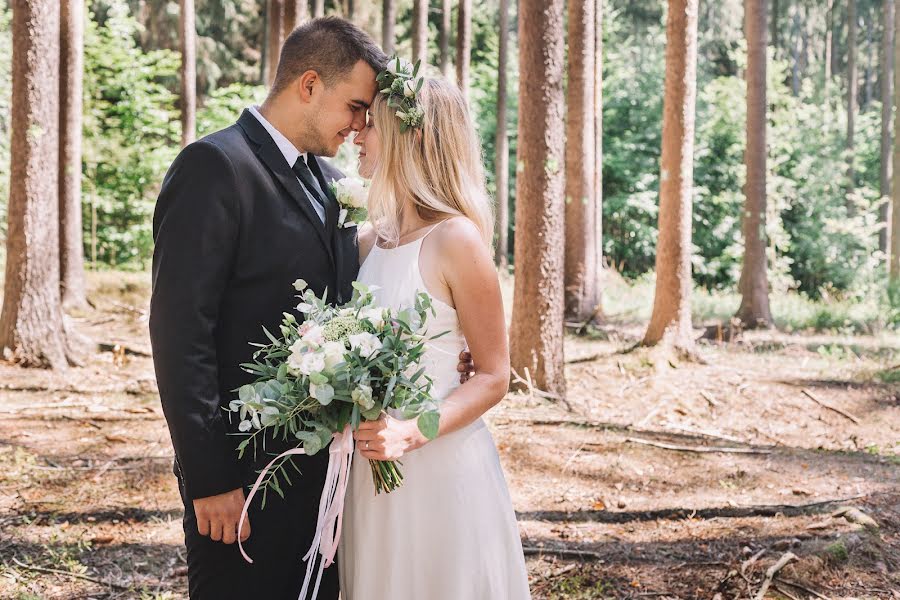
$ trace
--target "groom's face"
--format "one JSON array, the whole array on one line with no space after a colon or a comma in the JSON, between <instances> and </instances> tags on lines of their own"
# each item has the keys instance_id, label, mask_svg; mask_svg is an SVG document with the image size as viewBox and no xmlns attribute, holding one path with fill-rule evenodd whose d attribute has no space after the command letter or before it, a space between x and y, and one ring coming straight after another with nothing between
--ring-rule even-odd
<instances>
[{"instance_id":1,"label":"groom's face","mask_svg":"<svg viewBox=\"0 0 900 600\"><path fill-rule=\"evenodd\" d=\"M309 143L308 151L321 156L335 156L341 144L355 131L359 131L365 126L367 110L373 101L377 89L374 70L364 61L359 61L348 75L330 86L323 86L323 90L318 96L314 119L309 124Z\"/></svg>"}]
</instances>

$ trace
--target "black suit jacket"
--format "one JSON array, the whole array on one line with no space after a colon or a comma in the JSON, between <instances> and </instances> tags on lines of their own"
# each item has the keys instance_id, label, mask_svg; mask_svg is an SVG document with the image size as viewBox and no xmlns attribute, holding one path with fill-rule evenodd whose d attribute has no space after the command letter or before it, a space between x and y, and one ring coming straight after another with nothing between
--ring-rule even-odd
<instances>
[{"instance_id":1,"label":"black suit jacket","mask_svg":"<svg viewBox=\"0 0 900 600\"><path fill-rule=\"evenodd\" d=\"M176 456L176 473L180 474L189 500L220 494L247 484L266 455L237 460L237 418L231 422L223 409L235 396L233 390L254 379L238 366L250 360L254 349L248 342L265 340L262 327L276 333L284 312L292 312L298 301L291 283L302 277L319 296L327 287L330 300L348 301L358 268L355 228L336 228L338 208L328 184L342 175L326 163L309 160L311 169L328 195L324 227L290 166L266 130L250 112L245 110L236 124L185 147L173 163L164 180L154 214L153 284L149 324L157 381ZM325 464L327 452L307 460L313 466ZM321 489L307 490L317 497ZM278 450L277 444L266 449L270 452Z\"/></svg>"}]
</instances>

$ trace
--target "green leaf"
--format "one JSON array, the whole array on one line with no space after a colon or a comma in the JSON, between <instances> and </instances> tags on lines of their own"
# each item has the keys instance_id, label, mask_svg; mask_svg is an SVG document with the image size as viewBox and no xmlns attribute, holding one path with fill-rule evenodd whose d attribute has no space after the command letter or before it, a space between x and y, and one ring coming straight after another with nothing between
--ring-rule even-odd
<instances>
[{"instance_id":1,"label":"green leaf","mask_svg":"<svg viewBox=\"0 0 900 600\"><path fill-rule=\"evenodd\" d=\"M437 437L439 430L439 413L434 411L431 411L420 414L417 420L417 424L420 431L427 439L432 440Z\"/></svg>"}]
</instances>

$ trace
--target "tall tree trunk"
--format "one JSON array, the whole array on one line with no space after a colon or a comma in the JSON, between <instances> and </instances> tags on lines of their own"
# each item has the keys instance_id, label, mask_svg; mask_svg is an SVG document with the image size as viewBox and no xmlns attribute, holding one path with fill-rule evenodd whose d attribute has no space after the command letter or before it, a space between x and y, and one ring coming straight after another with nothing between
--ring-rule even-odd
<instances>
[{"instance_id":1,"label":"tall tree trunk","mask_svg":"<svg viewBox=\"0 0 900 600\"><path fill-rule=\"evenodd\" d=\"M775 55L778 56L779 44L779 33L778 29L779 9L779 0L772 0L771 23L771 38L773 47L775 51Z\"/></svg>"},{"instance_id":2,"label":"tall tree trunk","mask_svg":"<svg viewBox=\"0 0 900 600\"><path fill-rule=\"evenodd\" d=\"M323 17L325 14L325 0L315 0L314 5L314 17L317 18Z\"/></svg>"},{"instance_id":3,"label":"tall tree trunk","mask_svg":"<svg viewBox=\"0 0 900 600\"><path fill-rule=\"evenodd\" d=\"M508 259L509 245L508 240L509 218L509 143L507 131L507 61L509 34L509 0L500 0L498 16L499 20L499 46L497 92L497 121L495 142L496 220L495 230L496 234L495 262L504 272L508 267Z\"/></svg>"},{"instance_id":4,"label":"tall tree trunk","mask_svg":"<svg viewBox=\"0 0 900 600\"><path fill-rule=\"evenodd\" d=\"M745 162L746 171L745 196L745 206L742 223L744 242L743 264L739 285L742 300L736 316L746 328L769 327L773 324L769 303L769 286L767 276L766 237L766 102L766 0L745 0L745 31L748 52L746 74L746 139Z\"/></svg>"},{"instance_id":5,"label":"tall tree trunk","mask_svg":"<svg viewBox=\"0 0 900 600\"><path fill-rule=\"evenodd\" d=\"M60 264L61 294L63 306L68 309L83 309L87 307L82 228L81 186L82 176L82 107L84 56L83 46L84 22L84 8L82 0L63 0L60 4L61 13L59 149L59 178Z\"/></svg>"},{"instance_id":6,"label":"tall tree trunk","mask_svg":"<svg viewBox=\"0 0 900 600\"><path fill-rule=\"evenodd\" d=\"M891 128L891 120L893 105L893 81L895 65L893 52L895 31L894 24L895 0L884 0L883 12L882 61L881 92L882 111L881 120L880 173L880 188L881 204L879 210L879 223L884 226L879 232L879 249L887 254L890 243L891 202L890 204L892 175L891 152L892 135Z\"/></svg>"},{"instance_id":7,"label":"tall tree trunk","mask_svg":"<svg viewBox=\"0 0 900 600\"><path fill-rule=\"evenodd\" d=\"M196 37L194 0L180 0L180 41L182 58L181 65L181 97L180 101L182 133L181 138L183 147L195 141L196 121Z\"/></svg>"},{"instance_id":8,"label":"tall tree trunk","mask_svg":"<svg viewBox=\"0 0 900 600\"><path fill-rule=\"evenodd\" d=\"M304 22L309 18L307 0L284 0L285 3L282 39L282 44L293 31L293 30Z\"/></svg>"},{"instance_id":9,"label":"tall tree trunk","mask_svg":"<svg viewBox=\"0 0 900 600\"><path fill-rule=\"evenodd\" d=\"M563 0L519 0L519 64L522 72L530 75L519 79L518 158L515 259L516 271L513 310L510 337L512 367L524 378L526 367L535 386L552 394L563 395L565 391L563 354L564 180L564 104L563 87L564 57Z\"/></svg>"},{"instance_id":10,"label":"tall tree trunk","mask_svg":"<svg viewBox=\"0 0 900 600\"><path fill-rule=\"evenodd\" d=\"M428 16L429 0L413 0L412 33L412 54L413 62L420 60L424 63L428 62L427 46L428 42Z\"/></svg>"},{"instance_id":11,"label":"tall tree trunk","mask_svg":"<svg viewBox=\"0 0 900 600\"><path fill-rule=\"evenodd\" d=\"M850 194L855 188L855 170L854 166L855 160L855 150L854 141L858 86L856 53L857 55L857 0L848 0L848 79L847 86L848 90L847 105L847 144L848 157L847 180L847 197L846 202L848 213L853 214L855 210Z\"/></svg>"},{"instance_id":12,"label":"tall tree trunk","mask_svg":"<svg viewBox=\"0 0 900 600\"><path fill-rule=\"evenodd\" d=\"M458 15L457 48L456 68L457 76L457 82L465 97L468 99L470 63L472 36L472 0L459 0Z\"/></svg>"},{"instance_id":13,"label":"tall tree trunk","mask_svg":"<svg viewBox=\"0 0 900 600\"><path fill-rule=\"evenodd\" d=\"M452 76L452 62L450 56L451 14L452 9L451 0L441 0L441 25L439 35L440 57L440 68L443 76L449 80Z\"/></svg>"},{"instance_id":14,"label":"tall tree trunk","mask_svg":"<svg viewBox=\"0 0 900 600\"><path fill-rule=\"evenodd\" d=\"M894 137L893 141L891 207L889 246L889 281L893 286L900 285L900 67L900 25L900 11L895 5L894 16L894 42L893 47L894 59L893 88L894 106L898 108L894 112Z\"/></svg>"},{"instance_id":15,"label":"tall tree trunk","mask_svg":"<svg viewBox=\"0 0 900 600\"><path fill-rule=\"evenodd\" d=\"M383 0L382 11L382 47L385 53L389 56L394 55L395 41L396 5L394 0Z\"/></svg>"},{"instance_id":16,"label":"tall tree trunk","mask_svg":"<svg viewBox=\"0 0 900 600\"><path fill-rule=\"evenodd\" d=\"M830 81L833 75L832 66L832 53L833 47L832 38L834 34L834 0L828 0L826 23L826 30L824 46L824 80L823 85L826 98Z\"/></svg>"},{"instance_id":17,"label":"tall tree trunk","mask_svg":"<svg viewBox=\"0 0 900 600\"><path fill-rule=\"evenodd\" d=\"M57 0L15 0L12 4L13 11L12 32L12 91L10 189L8 217L7 253L3 306L0 315L0 350L5 358L29 366L63 368L67 366L66 348L60 290L59 213L58 165L59 161L59 127L60 5Z\"/></svg>"},{"instance_id":18,"label":"tall tree trunk","mask_svg":"<svg viewBox=\"0 0 900 600\"><path fill-rule=\"evenodd\" d=\"M875 62L873 52L874 46L872 36L872 29L873 25L872 20L871 11L867 9L864 24L866 31L866 66L864 70L864 95L860 110L864 112L869 108L873 95L874 76Z\"/></svg>"},{"instance_id":19,"label":"tall tree trunk","mask_svg":"<svg viewBox=\"0 0 900 600\"><path fill-rule=\"evenodd\" d=\"M597 311L599 270L596 261L595 220L596 216L595 169L594 77L595 71L595 5L594 1L568 0L568 65L566 122L565 291L565 316L568 321L583 322L593 318Z\"/></svg>"},{"instance_id":20,"label":"tall tree trunk","mask_svg":"<svg viewBox=\"0 0 900 600\"><path fill-rule=\"evenodd\" d=\"M595 155L594 182L594 189L596 198L595 207L595 247L598 276L602 276L603 264L603 235L602 231L603 219L603 190L602 186L603 178L602 142L603 122L603 87L602 83L603 75L603 0L595 0L595 18L594 31L595 35L594 86ZM602 285L598 283L597 299L598 307L602 310Z\"/></svg>"},{"instance_id":21,"label":"tall tree trunk","mask_svg":"<svg viewBox=\"0 0 900 600\"><path fill-rule=\"evenodd\" d=\"M282 42L284 15L284 4L285 0L267 0L267 73L266 78L267 86L271 87L274 82L280 57Z\"/></svg>"},{"instance_id":22,"label":"tall tree trunk","mask_svg":"<svg viewBox=\"0 0 900 600\"><path fill-rule=\"evenodd\" d=\"M793 6L791 9L793 15L792 19L791 34L791 83L792 95L799 96L800 80L800 22L799 9Z\"/></svg>"},{"instance_id":23,"label":"tall tree trunk","mask_svg":"<svg viewBox=\"0 0 900 600\"><path fill-rule=\"evenodd\" d=\"M696 99L697 27L698 0L669 0L667 17L666 68L664 99L660 188L659 231L656 261L656 288L652 315L643 343L650 346L660 342L687 350L693 347L691 323L691 231L694 131Z\"/></svg>"}]
</instances>

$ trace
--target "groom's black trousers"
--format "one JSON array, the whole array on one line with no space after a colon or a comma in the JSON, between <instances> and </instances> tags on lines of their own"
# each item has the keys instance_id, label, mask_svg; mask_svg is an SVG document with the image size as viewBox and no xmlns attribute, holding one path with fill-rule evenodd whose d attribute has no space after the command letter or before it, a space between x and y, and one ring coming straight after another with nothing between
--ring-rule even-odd
<instances>
[{"instance_id":1,"label":"groom's black trousers","mask_svg":"<svg viewBox=\"0 0 900 600\"><path fill-rule=\"evenodd\" d=\"M257 495L249 512L252 533L243 548L254 561L251 565L241 556L237 543L228 545L199 534L192 502L185 502L184 526L188 568L189 590L191 600L298 600L307 565L302 560L313 539L319 499L317 494L299 493L304 485L321 489L324 479L324 467L328 455L326 451L322 456L295 458L303 473L302 477L291 470L293 486L285 486L285 500L270 490L264 511L260 506L261 491ZM337 600L339 587L337 562L324 570L318 600ZM308 591L308 599L314 586L315 572ZM179 485L184 502L184 490L179 477Z\"/></svg>"}]
</instances>

